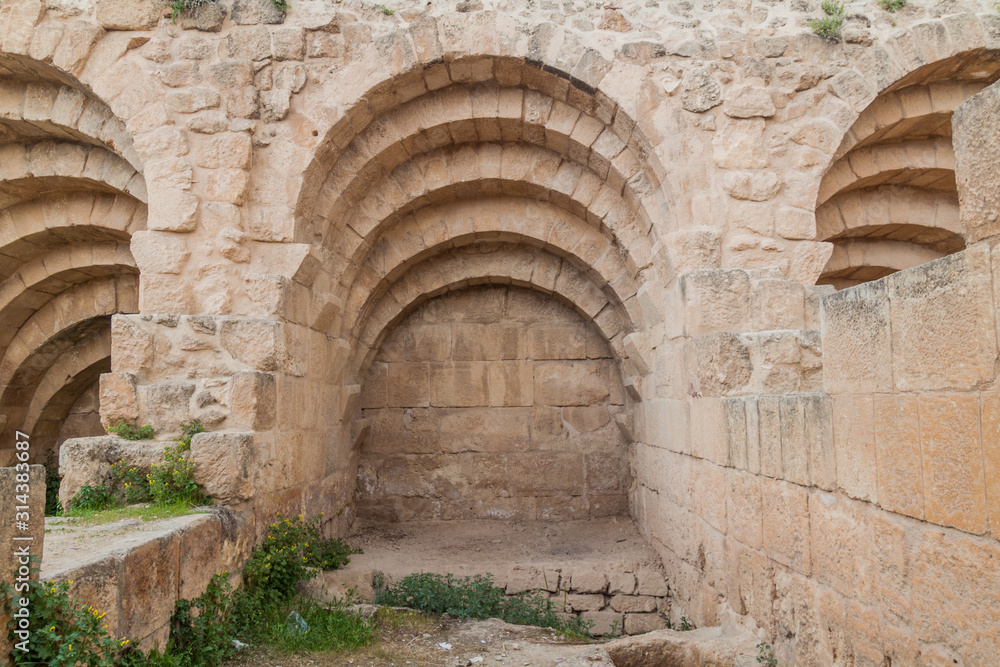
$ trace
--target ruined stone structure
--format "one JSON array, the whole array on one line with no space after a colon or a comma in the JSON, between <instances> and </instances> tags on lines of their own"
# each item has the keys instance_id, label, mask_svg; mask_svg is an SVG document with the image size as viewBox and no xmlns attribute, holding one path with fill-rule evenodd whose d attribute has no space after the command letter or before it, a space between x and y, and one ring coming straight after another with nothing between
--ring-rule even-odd
<instances>
[{"instance_id":1,"label":"ruined stone structure","mask_svg":"<svg viewBox=\"0 0 1000 667\"><path fill-rule=\"evenodd\" d=\"M710 626L732 611L773 641L782 664L989 665L1000 656L1000 401L997 387L1000 203L1000 12L987 0L912 0L895 14L870 1L850 3L840 42L820 39L806 22L821 15L816 0L656 0L599 5L579 0L398 0L385 7L358 0L294 0L286 13L264 0L209 1L173 22L157 0L2 0L0 21L0 465L9 465L14 429L30 432L37 462L68 438L97 435L117 420L152 425L164 441L192 418L207 424L191 451L202 488L242 517L239 529L207 520L114 566L118 585L162 593L162 605L111 614L131 637L160 637L177 594L191 594L215 565L237 565L247 540L217 545L227 530L259 535L274 512L328 513L327 530L342 532L354 520L506 519L549 521L630 516L662 559L674 612ZM91 439L60 454L69 496Z\"/></svg>"}]
</instances>

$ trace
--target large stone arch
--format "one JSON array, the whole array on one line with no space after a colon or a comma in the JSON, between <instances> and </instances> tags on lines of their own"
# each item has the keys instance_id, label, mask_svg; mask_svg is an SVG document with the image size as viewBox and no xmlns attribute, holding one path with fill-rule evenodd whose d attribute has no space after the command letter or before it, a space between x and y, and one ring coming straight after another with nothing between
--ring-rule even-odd
<instances>
[{"instance_id":1,"label":"large stone arch","mask_svg":"<svg viewBox=\"0 0 1000 667\"><path fill-rule=\"evenodd\" d=\"M957 27L953 21L924 24L910 29L919 48L910 50L905 72L899 72L893 81L879 81L875 91L854 101L859 113L841 141L819 185L816 205L817 239L833 243L834 251L818 282L844 287L876 279L912 265L919 259L930 260L966 247L964 237L957 225L958 196L955 181L955 158L951 140L951 116L957 106L1000 76L1000 50L982 48L960 49L949 41L949 30Z\"/></svg>"},{"instance_id":2,"label":"large stone arch","mask_svg":"<svg viewBox=\"0 0 1000 667\"><path fill-rule=\"evenodd\" d=\"M441 294L473 285L511 284L552 295L591 323L619 360L624 356L622 337L634 327L627 312L623 312L570 261L548 252L539 252L533 248L502 240L483 243L481 248L474 244L457 246L445 256L435 255L413 267L381 290L373 290L367 310L369 314L358 337L359 344L352 366L362 373L394 326L426 301Z\"/></svg>"},{"instance_id":3,"label":"large stone arch","mask_svg":"<svg viewBox=\"0 0 1000 667\"><path fill-rule=\"evenodd\" d=\"M321 333L338 338L347 360L336 374L343 384L363 394L369 368L394 329L428 302L462 290L484 291L498 285L531 291L569 308L604 344L618 384L637 387L648 368L648 312L639 306L639 292L648 281L673 278L658 235L673 230L671 212L665 202L664 170L656 163L652 147L624 109L594 87L556 67L510 56L462 55L441 63L418 64L366 90L323 135L298 192L293 240L311 245L317 267L311 289L313 302L331 303L335 316L321 318ZM359 403L340 398L334 409L343 411L339 438L357 442ZM352 460L351 448L343 444L338 448ZM631 359L643 351L647 359Z\"/></svg>"},{"instance_id":4,"label":"large stone arch","mask_svg":"<svg viewBox=\"0 0 1000 667\"><path fill-rule=\"evenodd\" d=\"M72 72L16 54L0 54L0 133L2 137L0 183L0 310L5 326L0 335L0 438L12 444L14 429L37 435L32 453L40 463L48 458L70 408L87 392L94 393L100 373L110 370L110 323L112 314L137 312L138 271L130 250L131 235L146 228L148 194L141 159L123 120Z\"/></svg>"},{"instance_id":5,"label":"large stone arch","mask_svg":"<svg viewBox=\"0 0 1000 667\"><path fill-rule=\"evenodd\" d=\"M544 68L521 59L482 57L455 60L447 65L456 71L467 66L482 74L474 79L447 80L447 85L426 84L441 68L434 65L422 66L370 89L326 134L305 174L296 209L295 237L302 242L329 241L332 233L339 241L338 227L329 228L338 211L348 211L364 196L379 191L371 183L418 157L444 147L503 142L545 147L567 163L592 172L626 202L631 216L636 217L643 236L652 235L649 247L656 241L651 222L669 219L669 211L663 201L660 176L650 166L650 146L626 113L589 86L554 68Z\"/></svg>"}]
</instances>

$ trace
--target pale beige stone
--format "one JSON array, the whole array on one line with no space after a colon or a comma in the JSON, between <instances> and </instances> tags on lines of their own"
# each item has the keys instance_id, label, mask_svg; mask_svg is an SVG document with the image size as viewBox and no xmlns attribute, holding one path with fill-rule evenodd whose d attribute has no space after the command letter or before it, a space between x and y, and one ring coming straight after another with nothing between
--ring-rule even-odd
<instances>
[{"instance_id":1,"label":"pale beige stone","mask_svg":"<svg viewBox=\"0 0 1000 667\"><path fill-rule=\"evenodd\" d=\"M871 396L859 395L857 396L835 396L832 403L833 417L833 439L836 456L837 484L851 497L875 502L878 500L877 489L875 428L873 400Z\"/></svg>"},{"instance_id":2,"label":"pale beige stone","mask_svg":"<svg viewBox=\"0 0 1000 667\"><path fill-rule=\"evenodd\" d=\"M971 532L983 532L987 525L987 514L981 433L978 422L978 397L974 394L928 394L920 395L918 400L919 410L925 519L934 523L952 526Z\"/></svg>"}]
</instances>

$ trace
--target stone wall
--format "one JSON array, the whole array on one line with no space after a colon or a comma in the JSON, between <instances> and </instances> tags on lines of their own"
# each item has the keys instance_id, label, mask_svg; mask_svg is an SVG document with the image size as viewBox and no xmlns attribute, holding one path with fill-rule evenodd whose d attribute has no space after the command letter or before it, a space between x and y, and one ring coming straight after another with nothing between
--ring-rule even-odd
<instances>
[{"instance_id":1,"label":"stone wall","mask_svg":"<svg viewBox=\"0 0 1000 667\"><path fill-rule=\"evenodd\" d=\"M209 513L182 516L159 522L152 528L119 535L113 543L90 541L88 552L73 559L62 558L62 567L43 567L44 578L57 582L70 582L70 597L82 599L104 613L109 637L137 641L142 649L165 648L170 629L170 621L178 600L198 598L216 574L224 574L230 583L240 584L239 573L255 541L254 520L250 512L216 509ZM68 535L58 535L63 547L74 538L70 527ZM77 539L87 540L88 535L76 535Z\"/></svg>"},{"instance_id":2,"label":"stone wall","mask_svg":"<svg viewBox=\"0 0 1000 667\"><path fill-rule=\"evenodd\" d=\"M783 664L828 664L833 656L865 663L932 664L939 660L987 665L1000 651L996 633L978 631L998 623L991 606L968 603L1000 594L995 566L1000 556L997 528L1000 462L996 429L997 327L993 273L996 249L981 242L958 254L824 297L822 307L823 387L812 393L754 394L713 398L700 396L672 404L673 431L658 426L664 417L646 414L648 445L637 447L640 521L663 556L676 603L704 622L716 619L716 594L739 613L749 614L769 636L779 636L777 655Z\"/></svg>"},{"instance_id":3,"label":"stone wall","mask_svg":"<svg viewBox=\"0 0 1000 667\"><path fill-rule=\"evenodd\" d=\"M623 409L624 397L618 371L605 340L575 312L554 298L521 288L473 287L429 300L397 325L382 344L361 388L362 422L370 431L362 443L357 493L359 517L370 519L397 520L486 518L528 520L559 520L626 514L629 479L629 447L614 419Z\"/></svg>"},{"instance_id":4,"label":"stone wall","mask_svg":"<svg viewBox=\"0 0 1000 667\"><path fill-rule=\"evenodd\" d=\"M990 348L995 188L989 189L1000 43L1000 17L990 0L912 0L894 14L870 0L850 4L840 40L822 40L809 29L819 3L710 0L621 3L393 2L390 11L360 0L301 0L282 13L268 0L215 2L173 22L157 0L8 0L0 9L0 97L5 135L0 204L0 461L9 458L12 428L53 436L98 374L102 420L152 424L163 441L177 436L179 423L197 417L210 429L192 444L204 486L221 502L246 505L257 517L326 511L326 531L343 533L352 519L364 438L362 393L372 363L399 323L430 298L475 285L514 285L560 299L607 342L623 391L614 423L634 445L629 512L663 557L675 605L702 626L720 619L720 603L743 614L777 642L782 663L885 662L982 661L1000 627L993 610L990 439L995 342ZM891 274L888 280L830 296L832 289ZM919 439L920 489L911 481Z\"/></svg>"}]
</instances>

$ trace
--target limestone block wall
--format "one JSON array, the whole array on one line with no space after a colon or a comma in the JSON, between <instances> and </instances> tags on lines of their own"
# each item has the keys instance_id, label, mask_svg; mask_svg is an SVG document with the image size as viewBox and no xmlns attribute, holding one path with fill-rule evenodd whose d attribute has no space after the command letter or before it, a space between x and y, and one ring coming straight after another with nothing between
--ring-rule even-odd
<instances>
[{"instance_id":1,"label":"limestone block wall","mask_svg":"<svg viewBox=\"0 0 1000 667\"><path fill-rule=\"evenodd\" d=\"M997 617L990 602L1000 591L995 569L1000 553L996 530L998 456L994 388L997 377L997 295L993 280L996 249L986 241L953 255L822 299L822 384L805 393L788 383L781 394L759 391L740 397L741 384L721 388L722 397L699 396L663 402L664 414L651 413L652 401L642 404L647 429L636 448L637 515L661 554L679 606L703 623L715 620L717 600L750 617L775 639L781 664L833 664L834 659L879 664L989 663L998 652Z\"/></svg>"},{"instance_id":2,"label":"limestone block wall","mask_svg":"<svg viewBox=\"0 0 1000 667\"><path fill-rule=\"evenodd\" d=\"M238 585L240 571L256 538L252 513L220 509L208 514L187 515L163 521L153 530L123 536L118 544L81 555L78 561L66 567L43 569L43 576L56 582L71 582L70 595L83 600L105 613L109 637L129 638L145 650L157 647L162 651L166 645L177 600L197 598L215 574L229 573L230 582Z\"/></svg>"},{"instance_id":3,"label":"limestone block wall","mask_svg":"<svg viewBox=\"0 0 1000 667\"><path fill-rule=\"evenodd\" d=\"M630 471L630 447L614 419L623 411L624 395L619 373L606 341L575 312L554 298L521 287L472 287L431 299L398 324L382 344L361 389L362 422L369 431L361 445L357 490L358 516L372 520L470 519L561 520L626 514Z\"/></svg>"},{"instance_id":4,"label":"limestone block wall","mask_svg":"<svg viewBox=\"0 0 1000 667\"><path fill-rule=\"evenodd\" d=\"M822 40L808 29L818 3L709 0L649 3L393 2L391 14L364 0L301 0L282 13L267 0L216 1L173 23L158 0L7 0L0 9L0 109L5 140L0 185L0 382L1 462L12 430L35 426L49 438L99 374L102 420L148 422L167 440L182 421L200 418L210 430L193 443L210 487L226 502L251 506L257 517L347 509L330 531L347 529L367 430L361 422L364 374L396 325L434 295L482 284L514 285L561 298L606 340L624 390L615 423L634 445L629 511L665 559L675 603L702 625L719 619L719 602L751 617L779 641L783 663L821 664L850 655L856 662L977 660L991 651L990 578L976 571L991 552L989 490L981 503L969 480L988 479L983 436L942 445L974 417L987 424L992 381L989 346L950 347L989 327L967 319L971 308L987 319L985 250L973 248L947 262L962 262L961 309L939 295L954 278L922 269L885 282L887 311L864 289L830 298L823 318L819 300L833 288L883 276L993 235L995 189L975 188L975 174L991 174L990 87L1000 74L1000 17L990 0L912 0L895 14L870 1L851 3L840 41ZM920 444L920 491L901 484L915 469L883 466L879 447L913 438L879 433L890 410L915 417ZM861 360L864 381L844 377L844 365ZM947 615L916 608L917 599L939 600ZM824 540L839 529L852 536L831 546ZM879 317L892 324L885 350Z\"/></svg>"}]
</instances>

